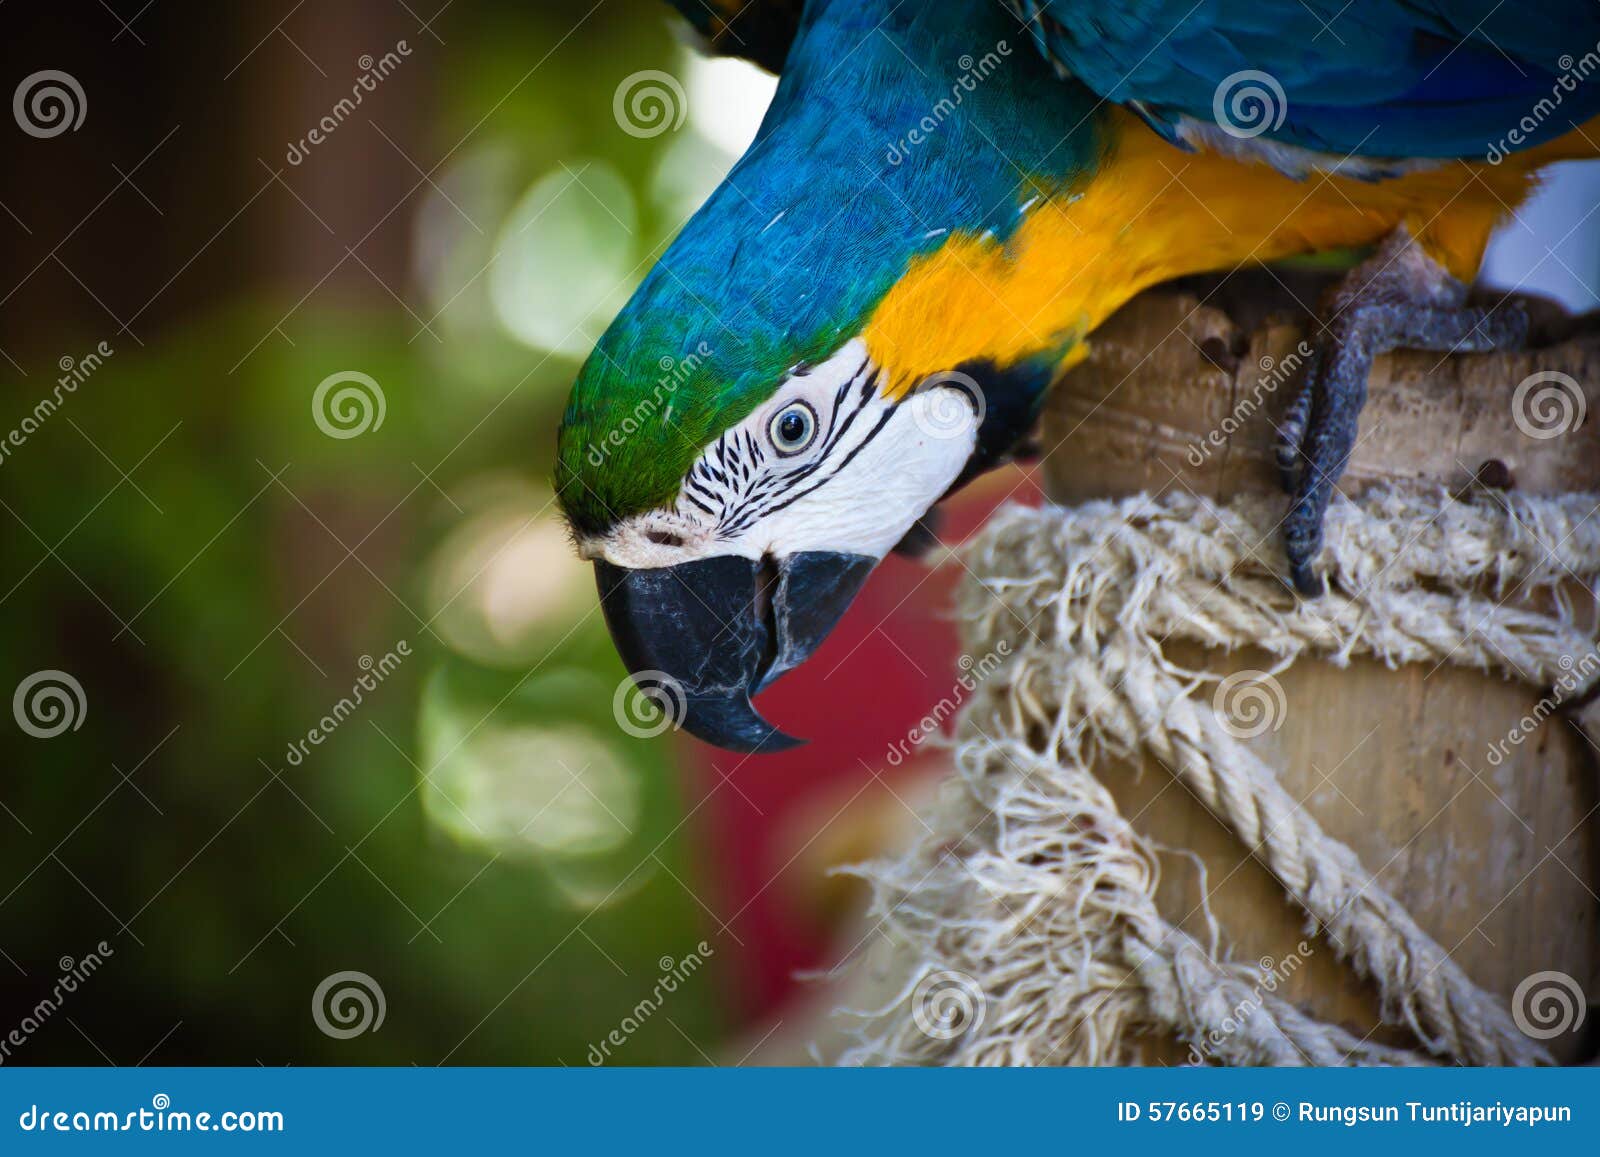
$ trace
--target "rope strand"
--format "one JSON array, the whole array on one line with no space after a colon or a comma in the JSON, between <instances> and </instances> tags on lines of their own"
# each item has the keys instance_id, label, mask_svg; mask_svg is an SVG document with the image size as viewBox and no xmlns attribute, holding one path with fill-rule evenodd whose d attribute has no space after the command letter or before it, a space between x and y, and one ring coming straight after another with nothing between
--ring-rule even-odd
<instances>
[{"instance_id":1,"label":"rope strand","mask_svg":"<svg viewBox=\"0 0 1600 1157\"><path fill-rule=\"evenodd\" d=\"M1390 664L1450 662L1551 686L1596 645L1559 593L1561 581L1600 575L1600 527L1589 519L1596 496L1475 495L1464 501L1433 491L1390 488L1333 506L1325 558L1334 588L1316 604L1297 601L1274 572L1276 503L1250 496L1221 507L1184 492L1059 508L1003 510L964 552L970 574L961 599L969 654L1006 653L1006 663L975 691L956 728L956 782L905 855L856 869L871 883L882 942L876 967L909 977L964 976L980 997L974 1017L960 1032L929 1031L914 982L890 1008L864 1015L845 1063L1124 1063L1137 1057L1141 1033L1173 1034L1190 1045L1192 1058L1235 1064L1548 1064L1546 1050L1520 1032L1500 1000L1477 986L1386 889L1283 788L1277 773L1197 695L1219 676L1177 664L1167 646L1176 639L1215 649L1262 648L1284 666L1313 655L1341 665L1362 654ZM1168 923L1156 908L1157 859L1094 773L1105 761L1137 762L1149 756L1170 769L1276 878L1346 962L1378 987L1383 1022L1409 1030L1419 1051L1372 1043L1309 1016L1275 994L1272 984Z\"/></svg>"}]
</instances>

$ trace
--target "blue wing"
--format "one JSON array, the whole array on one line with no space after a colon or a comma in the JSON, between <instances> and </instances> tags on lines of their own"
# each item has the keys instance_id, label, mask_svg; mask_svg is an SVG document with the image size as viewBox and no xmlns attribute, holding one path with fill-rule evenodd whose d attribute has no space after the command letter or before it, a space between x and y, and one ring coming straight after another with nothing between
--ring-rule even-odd
<instances>
[{"instance_id":1,"label":"blue wing","mask_svg":"<svg viewBox=\"0 0 1600 1157\"><path fill-rule=\"evenodd\" d=\"M1081 0L1010 0L1048 60L1105 98L1135 107L1156 129L1177 140L1183 120L1242 127L1248 134L1333 154L1369 157L1482 157L1496 148L1525 147L1549 140L1600 113L1600 3L1591 0Z\"/></svg>"},{"instance_id":2,"label":"blue wing","mask_svg":"<svg viewBox=\"0 0 1600 1157\"><path fill-rule=\"evenodd\" d=\"M1183 140L1186 122L1213 125L1230 119L1242 136L1290 144L1324 153L1372 158L1478 158L1543 143L1600 114L1600 0L1003 0L1023 19L1039 49L1063 76L1071 76L1105 99L1129 105L1171 140ZM804 0L671 0L719 53L742 56L778 72L803 17ZM995 0L913 0L928 7L947 6L953 23L968 19L971 5Z\"/></svg>"}]
</instances>

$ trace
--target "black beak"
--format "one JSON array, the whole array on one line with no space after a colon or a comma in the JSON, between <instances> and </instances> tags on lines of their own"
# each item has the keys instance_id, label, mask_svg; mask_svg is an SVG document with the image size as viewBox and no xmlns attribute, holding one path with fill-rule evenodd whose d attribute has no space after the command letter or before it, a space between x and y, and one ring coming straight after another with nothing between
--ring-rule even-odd
<instances>
[{"instance_id":1,"label":"black beak","mask_svg":"<svg viewBox=\"0 0 1600 1157\"><path fill-rule=\"evenodd\" d=\"M595 564L602 608L615 645L634 679L657 703L674 714L674 724L706 742L737 752L777 752L805 742L780 732L757 713L749 698L809 657L836 624L878 561L865 556L832 552L802 552L775 561L718 556L661 568L629 570L599 559Z\"/></svg>"}]
</instances>

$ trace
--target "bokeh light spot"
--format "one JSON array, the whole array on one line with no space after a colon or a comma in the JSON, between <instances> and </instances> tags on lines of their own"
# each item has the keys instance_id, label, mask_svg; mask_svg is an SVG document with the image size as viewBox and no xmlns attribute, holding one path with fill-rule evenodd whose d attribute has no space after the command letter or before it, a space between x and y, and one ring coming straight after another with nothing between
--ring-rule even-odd
<instances>
[{"instance_id":1,"label":"bokeh light spot","mask_svg":"<svg viewBox=\"0 0 1600 1157\"><path fill-rule=\"evenodd\" d=\"M614 169L600 161L572 158L538 180L509 213L501 228L489 277L490 298L498 318L512 335L535 348L576 358L585 356L637 285L638 223L633 193Z\"/></svg>"}]
</instances>

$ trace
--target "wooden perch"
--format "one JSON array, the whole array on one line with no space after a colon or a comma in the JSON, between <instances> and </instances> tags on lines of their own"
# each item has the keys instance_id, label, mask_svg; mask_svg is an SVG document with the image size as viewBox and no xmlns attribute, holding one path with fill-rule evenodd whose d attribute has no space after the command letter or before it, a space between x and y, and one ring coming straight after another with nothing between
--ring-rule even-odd
<instances>
[{"instance_id":1,"label":"wooden perch","mask_svg":"<svg viewBox=\"0 0 1600 1157\"><path fill-rule=\"evenodd\" d=\"M1199 494L1223 500L1246 491L1278 492L1273 464L1276 424L1298 384L1308 330L1301 304L1317 302L1326 279L1301 277L1286 285L1279 275L1262 271L1234 275L1224 283L1198 279L1142 294L1095 333L1089 358L1066 378L1049 403L1039 441L1047 448L1069 439L1046 463L1045 474L1053 499L1067 503L1186 485ZM1583 386L1591 410L1600 396L1600 313L1573 319L1542 298L1522 298L1534 322L1528 350L1519 353L1453 356L1404 351L1377 359L1357 445L1341 489L1352 495L1374 481L1424 478L1458 490L1483 469L1525 490L1538 494L1600 489L1600 415L1561 436L1539 440L1520 433L1513 416L1516 389L1531 373L1561 371Z\"/></svg>"},{"instance_id":2,"label":"wooden perch","mask_svg":"<svg viewBox=\"0 0 1600 1157\"><path fill-rule=\"evenodd\" d=\"M1600 795L1593 742L1558 715L1492 764L1485 755L1539 700L1539 690L1466 668L1400 668L1358 658L1349 668L1304 661L1278 676L1290 704L1284 728L1261 739L1284 772L1285 786L1331 834L1345 843L1480 986L1509 998L1526 977L1548 970L1564 971L1592 996L1600 979L1600 878L1593 813ZM1264 271L1156 290L1136 299L1097 333L1091 357L1058 387L1042 423L1043 474L1052 499L1064 503L1182 487L1220 501L1245 492L1276 493L1274 425L1298 385L1306 304L1319 300L1317 283L1302 278L1290 287ZM1344 491L1350 494L1382 481L1421 480L1458 492L1474 483L1541 494L1600 490L1600 320L1567 317L1548 303L1534 300L1530 349L1516 354L1447 356L1402 352L1378 360ZM1210 905L1236 961L1283 960L1305 936L1303 913L1285 903L1284 890L1168 771L1148 761L1144 767L1110 767L1103 776L1136 828L1165 848L1195 852L1205 866ZM1322 946L1288 982L1285 994L1317 1016L1382 1041L1405 1038L1380 1025L1374 992ZM1531 437L1516 422L1518 386L1534 374L1555 372L1581 384L1589 418L1558 437ZM1158 904L1169 919L1204 939L1197 865L1174 854L1165 858ZM1223 655L1190 648L1183 659L1221 673L1271 665L1263 653ZM1565 1034L1547 1042L1558 1059L1571 1063L1595 1054L1592 1035ZM1573 583L1569 596L1592 611L1594 593ZM1282 542L1268 540L1261 551L1281 559Z\"/></svg>"}]
</instances>

